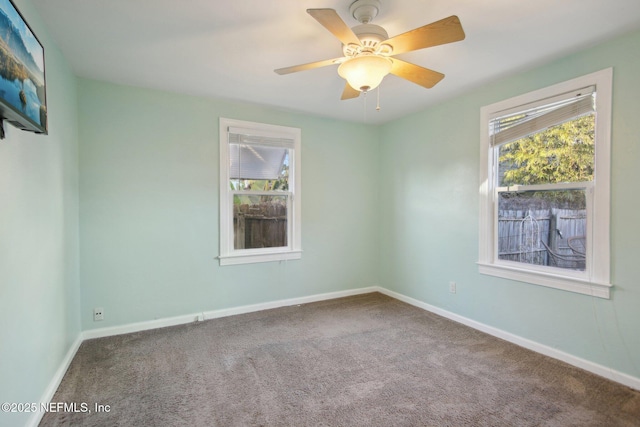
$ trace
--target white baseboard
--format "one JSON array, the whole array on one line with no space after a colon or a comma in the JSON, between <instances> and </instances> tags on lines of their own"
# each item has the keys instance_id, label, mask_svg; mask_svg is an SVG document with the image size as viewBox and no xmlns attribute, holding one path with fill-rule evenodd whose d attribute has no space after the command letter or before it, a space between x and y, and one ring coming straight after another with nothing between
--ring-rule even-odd
<instances>
[{"instance_id":1,"label":"white baseboard","mask_svg":"<svg viewBox=\"0 0 640 427\"><path fill-rule=\"evenodd\" d=\"M391 297L457 322L512 343L544 355L557 359L595 374L622 384L636 390L640 390L640 378L629 375L556 349L502 330L456 314L399 293L378 286L377 291Z\"/></svg>"},{"instance_id":2,"label":"white baseboard","mask_svg":"<svg viewBox=\"0 0 640 427\"><path fill-rule=\"evenodd\" d=\"M379 290L377 286L361 288L351 290L312 295L310 296L294 298L238 307L204 312L204 319L211 319L260 311L270 309L328 300L345 297L375 292Z\"/></svg>"},{"instance_id":3,"label":"white baseboard","mask_svg":"<svg viewBox=\"0 0 640 427\"><path fill-rule=\"evenodd\" d=\"M193 314L190 314L172 317L121 325L117 326L93 329L83 331L81 335L82 335L83 340L113 336L142 331L178 325L190 323L199 320L199 316L198 312Z\"/></svg>"},{"instance_id":4,"label":"white baseboard","mask_svg":"<svg viewBox=\"0 0 640 427\"><path fill-rule=\"evenodd\" d=\"M90 339L118 335L147 330L190 323L205 320L271 309L332 299L374 292L380 290L377 286L319 294L308 296L242 306L231 308L195 313L173 317L97 329L87 330L82 333L82 339Z\"/></svg>"},{"instance_id":5,"label":"white baseboard","mask_svg":"<svg viewBox=\"0 0 640 427\"><path fill-rule=\"evenodd\" d=\"M61 382L66 372L77 352L83 340L80 333L72 344L65 355L61 363L39 401L42 403L47 403L51 401ZM25 426L32 427L37 427L45 413L38 410L32 413Z\"/></svg>"}]
</instances>

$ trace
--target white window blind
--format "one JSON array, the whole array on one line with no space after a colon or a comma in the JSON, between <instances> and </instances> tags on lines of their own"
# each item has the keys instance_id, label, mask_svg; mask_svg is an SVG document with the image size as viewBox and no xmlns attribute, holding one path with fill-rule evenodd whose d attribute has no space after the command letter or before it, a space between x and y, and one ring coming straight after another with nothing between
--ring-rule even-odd
<instances>
[{"instance_id":1,"label":"white window blind","mask_svg":"<svg viewBox=\"0 0 640 427\"><path fill-rule=\"evenodd\" d=\"M267 132L258 134L258 133L250 129L246 129L235 127L228 127L228 143L234 143L253 144L273 146L281 147L294 148L294 141L290 135L285 135L275 132Z\"/></svg>"},{"instance_id":2,"label":"white window blind","mask_svg":"<svg viewBox=\"0 0 640 427\"><path fill-rule=\"evenodd\" d=\"M542 105L525 105L518 107L518 111L499 116L490 121L489 129L491 136L491 146L497 146L520 139L548 128L591 113L595 112L595 94L593 86L561 96L559 101L552 101Z\"/></svg>"},{"instance_id":3,"label":"white window blind","mask_svg":"<svg viewBox=\"0 0 640 427\"><path fill-rule=\"evenodd\" d=\"M249 131L230 127L228 132L230 167L230 179L274 180L278 179L288 158L288 150L294 147L294 141L289 138L284 138L279 136L251 135Z\"/></svg>"}]
</instances>

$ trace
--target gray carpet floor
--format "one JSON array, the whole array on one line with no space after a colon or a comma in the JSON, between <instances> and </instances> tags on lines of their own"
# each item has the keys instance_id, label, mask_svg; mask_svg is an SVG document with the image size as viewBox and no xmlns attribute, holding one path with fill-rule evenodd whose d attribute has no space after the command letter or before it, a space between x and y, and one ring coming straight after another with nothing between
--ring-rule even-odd
<instances>
[{"instance_id":1,"label":"gray carpet floor","mask_svg":"<svg viewBox=\"0 0 640 427\"><path fill-rule=\"evenodd\" d=\"M91 413L46 413L41 426L83 425L94 426L640 426L640 392L377 293L363 295L246 314L173 327L85 341L77 353L52 401L86 403ZM95 412L95 404L109 405L109 412Z\"/></svg>"}]
</instances>

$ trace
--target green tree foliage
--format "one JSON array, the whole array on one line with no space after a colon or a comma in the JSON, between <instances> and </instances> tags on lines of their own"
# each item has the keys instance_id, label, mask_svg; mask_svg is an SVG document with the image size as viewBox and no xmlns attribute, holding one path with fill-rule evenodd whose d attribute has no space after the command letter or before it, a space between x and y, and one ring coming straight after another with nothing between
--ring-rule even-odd
<instances>
[{"instance_id":1,"label":"green tree foliage","mask_svg":"<svg viewBox=\"0 0 640 427\"><path fill-rule=\"evenodd\" d=\"M572 182L581 182L593 180L595 146L594 142L595 116L591 114L564 123L504 145L500 147L499 161L502 174L500 185L505 186L520 184L527 185Z\"/></svg>"}]
</instances>

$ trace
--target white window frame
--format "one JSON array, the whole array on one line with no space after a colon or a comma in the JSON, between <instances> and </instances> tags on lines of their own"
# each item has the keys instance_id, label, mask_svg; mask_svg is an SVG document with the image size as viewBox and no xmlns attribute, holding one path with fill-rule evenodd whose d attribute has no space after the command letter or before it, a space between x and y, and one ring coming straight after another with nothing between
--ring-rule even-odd
<instances>
[{"instance_id":1,"label":"white window frame","mask_svg":"<svg viewBox=\"0 0 640 427\"><path fill-rule=\"evenodd\" d=\"M600 71L486 106L481 108L480 178L479 253L478 267L479 273L609 299L611 286L610 280L610 165L612 85L613 69L609 68ZM543 267L511 261L499 260L497 254L497 217L496 200L498 191L496 179L497 147L492 147L489 126L491 118L502 112L589 86L595 86L596 96L595 165L595 175L592 183L565 184L566 189L586 189L587 197L587 251L586 268L584 272L550 267ZM549 185L527 186L526 190L548 189ZM553 184L557 189L559 184Z\"/></svg>"},{"instance_id":2,"label":"white window frame","mask_svg":"<svg viewBox=\"0 0 640 427\"><path fill-rule=\"evenodd\" d=\"M219 260L221 266L263 262L267 262L300 259L302 254L301 241L301 129L295 128L219 117L220 175L219 207L220 231L220 251ZM252 135L288 139L293 140L293 154L289 160L289 187L288 192L282 192L283 195L289 195L289 204L287 208L287 246L282 247L235 250L234 246L233 225L233 193L230 187L230 167L229 128L240 128L248 132ZM255 191L256 196L262 194Z\"/></svg>"}]
</instances>

